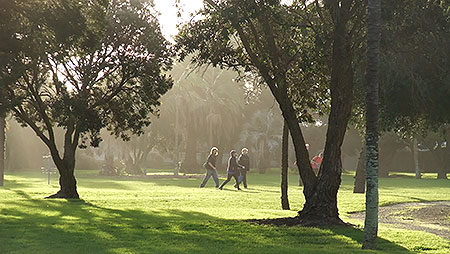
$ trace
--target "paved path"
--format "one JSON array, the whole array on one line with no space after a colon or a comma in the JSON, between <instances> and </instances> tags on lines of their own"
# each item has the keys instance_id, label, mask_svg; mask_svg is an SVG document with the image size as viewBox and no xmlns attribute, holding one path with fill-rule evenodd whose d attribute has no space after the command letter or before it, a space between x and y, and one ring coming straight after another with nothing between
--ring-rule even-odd
<instances>
[{"instance_id":1,"label":"paved path","mask_svg":"<svg viewBox=\"0 0 450 254\"><path fill-rule=\"evenodd\" d=\"M429 232L450 240L450 201L438 201L436 202L424 202L404 203L380 207L379 210L379 223L383 223L390 224L396 227L405 229ZM365 212L358 212L350 215L349 217L355 219L364 220Z\"/></svg>"}]
</instances>

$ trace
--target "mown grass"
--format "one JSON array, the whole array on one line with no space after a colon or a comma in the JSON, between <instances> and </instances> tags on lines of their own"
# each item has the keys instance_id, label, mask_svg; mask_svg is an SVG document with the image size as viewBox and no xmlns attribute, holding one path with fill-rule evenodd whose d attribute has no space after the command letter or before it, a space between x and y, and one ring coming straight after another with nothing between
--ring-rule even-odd
<instances>
[{"instance_id":1,"label":"mown grass","mask_svg":"<svg viewBox=\"0 0 450 254\"><path fill-rule=\"evenodd\" d=\"M280 210L279 174L273 171L263 175L255 173L249 174L249 190L235 191L230 182L223 191L215 189L212 179L204 189L198 188L201 179L180 179L100 177L90 171L77 171L80 201L42 199L58 190L57 177L53 176L51 185L47 185L46 175L38 173L21 172L7 174L5 186L0 188L0 253L194 253L450 253L450 242L428 233L391 228L387 225L380 225L377 251L361 250L363 235L362 229L341 227L312 228L263 226L251 224L241 221L247 219L295 216L304 203L301 187L297 187L297 176L291 174L289 192L291 211ZM450 200L450 181L432 179L426 175L425 179L403 178L380 179L380 205L403 202L422 201ZM349 213L364 210L365 194L352 194L353 176L344 174L338 202L341 216L345 221L361 226L363 222L347 219Z\"/></svg>"}]
</instances>

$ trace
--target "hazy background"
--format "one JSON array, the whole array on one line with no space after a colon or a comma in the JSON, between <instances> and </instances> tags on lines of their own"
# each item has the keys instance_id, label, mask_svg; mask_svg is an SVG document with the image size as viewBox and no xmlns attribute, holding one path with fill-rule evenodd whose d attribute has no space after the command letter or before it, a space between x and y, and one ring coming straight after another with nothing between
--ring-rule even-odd
<instances>
[{"instance_id":1,"label":"hazy background","mask_svg":"<svg viewBox=\"0 0 450 254\"><path fill-rule=\"evenodd\" d=\"M281 135L283 122L279 108L268 90L263 89L258 96L249 98L244 84L235 81L236 73L212 68L195 71L186 63L177 63L170 73L175 81L174 87L161 98L160 118L154 118L152 124L141 137L134 137L128 142L118 140L103 131L103 141L98 148L83 149L77 152L76 169L100 170L105 163L106 156L117 168L130 168L129 172L139 173L150 168L169 169L176 167L176 161L182 161L183 172L202 172L201 166L212 146L217 146L220 150L220 160L222 164L219 169L224 170L226 160L231 149L239 150L244 147L249 148L252 168L256 168L262 173L268 168L279 167L281 156ZM29 128L23 128L12 119L8 119L6 169L11 170L23 169L40 170L43 156L48 154L48 149ZM380 171L413 171L413 164L411 148L411 142L404 141L394 134L388 133L383 135L380 142ZM179 18L175 6L175 0L155 0L155 7L161 14L160 21L164 35L170 39L177 33L177 23L190 18L190 14L201 7L202 0L181 0L182 12ZM343 166L345 170L355 170L363 141L359 131L351 128L347 133L343 148ZM310 158L323 150L326 128L326 118L319 118L317 124L303 125L303 129L306 142L310 144ZM422 144L420 156L424 170L437 167L433 165L434 161L430 152L436 146L445 145L430 138L429 145ZM290 150L290 167L294 161L293 147L291 143ZM428 155L427 164L422 162Z\"/></svg>"}]
</instances>

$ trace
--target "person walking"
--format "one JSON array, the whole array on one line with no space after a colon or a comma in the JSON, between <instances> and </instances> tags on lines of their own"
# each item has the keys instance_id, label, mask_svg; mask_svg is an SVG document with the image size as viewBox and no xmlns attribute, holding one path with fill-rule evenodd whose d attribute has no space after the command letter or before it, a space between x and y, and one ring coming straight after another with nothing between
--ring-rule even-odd
<instances>
[{"instance_id":1,"label":"person walking","mask_svg":"<svg viewBox=\"0 0 450 254\"><path fill-rule=\"evenodd\" d=\"M210 151L210 153L205 163L204 162L204 166L206 170L206 174L199 188L203 188L206 184L212 175L212 177L218 189L219 185L219 182L217 170L216 165L216 160L218 153L219 152L217 147L212 147Z\"/></svg>"},{"instance_id":2,"label":"person walking","mask_svg":"<svg viewBox=\"0 0 450 254\"><path fill-rule=\"evenodd\" d=\"M242 182L244 186L245 189L247 189L247 173L249 172L250 168L250 162L248 154L248 150L247 148L243 148L241 151L241 154L238 159L238 164L242 165L243 167L240 171L240 178L239 182L241 183Z\"/></svg>"},{"instance_id":3,"label":"person walking","mask_svg":"<svg viewBox=\"0 0 450 254\"><path fill-rule=\"evenodd\" d=\"M239 182L238 178L239 174L239 170L244 167L243 166L238 164L237 159L237 152L234 150L233 149L230 153L230 157L228 161L227 173L227 179L220 185L219 189L222 190L225 185L230 181L233 176L234 178L236 183L235 186L238 190L242 190L239 187Z\"/></svg>"},{"instance_id":4,"label":"person walking","mask_svg":"<svg viewBox=\"0 0 450 254\"><path fill-rule=\"evenodd\" d=\"M314 157L311 161L311 163L313 170L316 175L317 176L319 172L320 166L322 162L323 158L323 154L321 151L318 155L314 156Z\"/></svg>"}]
</instances>

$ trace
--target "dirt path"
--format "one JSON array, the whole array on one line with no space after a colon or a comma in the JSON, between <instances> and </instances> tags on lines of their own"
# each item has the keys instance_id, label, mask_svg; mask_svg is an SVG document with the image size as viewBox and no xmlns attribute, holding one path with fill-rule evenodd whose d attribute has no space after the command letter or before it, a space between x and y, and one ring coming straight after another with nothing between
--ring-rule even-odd
<instances>
[{"instance_id":1,"label":"dirt path","mask_svg":"<svg viewBox=\"0 0 450 254\"><path fill-rule=\"evenodd\" d=\"M390 224L396 227L405 229L429 232L450 240L450 201L440 201L436 202L420 202L396 204L394 205L379 207L379 223L383 223ZM361 220L364 220L365 212L358 212L350 215L349 218Z\"/></svg>"}]
</instances>

